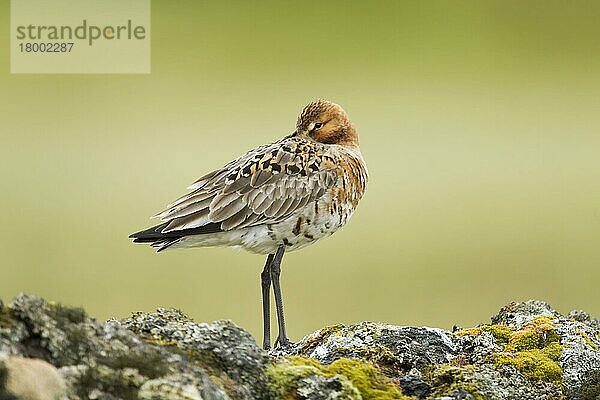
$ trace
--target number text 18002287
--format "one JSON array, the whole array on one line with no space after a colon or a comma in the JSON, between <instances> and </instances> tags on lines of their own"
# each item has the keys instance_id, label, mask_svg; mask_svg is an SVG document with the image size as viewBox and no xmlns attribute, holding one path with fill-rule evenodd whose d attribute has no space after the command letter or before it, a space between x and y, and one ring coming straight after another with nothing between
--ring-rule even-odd
<instances>
[{"instance_id":1,"label":"number text 18002287","mask_svg":"<svg viewBox=\"0 0 600 400\"><path fill-rule=\"evenodd\" d=\"M19 47L21 52L26 53L70 53L74 45L74 42L50 43L41 42L43 43L33 42L28 42L24 43L19 43Z\"/></svg>"}]
</instances>

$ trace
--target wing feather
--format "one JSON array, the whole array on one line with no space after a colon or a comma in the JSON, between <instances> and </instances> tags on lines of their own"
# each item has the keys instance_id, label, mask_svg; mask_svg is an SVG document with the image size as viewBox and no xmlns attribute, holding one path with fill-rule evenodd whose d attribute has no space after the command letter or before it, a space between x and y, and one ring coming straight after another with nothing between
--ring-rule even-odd
<instances>
[{"instance_id":1,"label":"wing feather","mask_svg":"<svg viewBox=\"0 0 600 400\"><path fill-rule=\"evenodd\" d=\"M209 218L214 222L221 222L231 217L247 206L242 197L238 196L235 200L224 206L220 208L211 209L209 213Z\"/></svg>"},{"instance_id":2,"label":"wing feather","mask_svg":"<svg viewBox=\"0 0 600 400\"><path fill-rule=\"evenodd\" d=\"M226 207L230 204L235 201L240 197L236 192L228 194L220 193L215 195L210 204L211 211L217 211Z\"/></svg>"},{"instance_id":3,"label":"wing feather","mask_svg":"<svg viewBox=\"0 0 600 400\"><path fill-rule=\"evenodd\" d=\"M296 137L288 137L276 143L259 147L243 155L219 170L212 171L200 178L189 187L192 191L176 200L164 211L156 215L165 223L159 226L162 233L173 235L178 231L187 232L196 232L207 226L207 233L215 232L215 226L224 231L233 230L265 223L276 223L323 196L329 188L336 184L338 177L335 164L328 163L329 169L324 168L325 163L315 161L316 154L325 153L331 149L320 144ZM309 158L306 154L307 147L311 153ZM315 171L314 164L319 166Z\"/></svg>"},{"instance_id":4,"label":"wing feather","mask_svg":"<svg viewBox=\"0 0 600 400\"><path fill-rule=\"evenodd\" d=\"M260 215L264 214L267 209L271 206L273 200L270 196L265 196L260 203L254 203L256 204L253 208L253 212Z\"/></svg>"},{"instance_id":5,"label":"wing feather","mask_svg":"<svg viewBox=\"0 0 600 400\"><path fill-rule=\"evenodd\" d=\"M254 188L260 187L268 182L272 179L274 175L270 172L265 170L257 170L252 176L251 180L250 181L250 185Z\"/></svg>"},{"instance_id":6,"label":"wing feather","mask_svg":"<svg viewBox=\"0 0 600 400\"><path fill-rule=\"evenodd\" d=\"M277 197L270 203L268 208L264 211L265 216L269 218L271 218L275 217L277 213L287 199L283 197Z\"/></svg>"},{"instance_id":7,"label":"wing feather","mask_svg":"<svg viewBox=\"0 0 600 400\"><path fill-rule=\"evenodd\" d=\"M221 171L219 170L215 170L201 177L192 184L192 185L188 186L188 189L198 189L202 187L212 178Z\"/></svg>"},{"instance_id":8,"label":"wing feather","mask_svg":"<svg viewBox=\"0 0 600 400\"><path fill-rule=\"evenodd\" d=\"M208 209L213 198L206 198L190 204L186 207L180 208L172 213L168 215L169 218L174 219L186 216L190 214L199 212L203 210Z\"/></svg>"},{"instance_id":9,"label":"wing feather","mask_svg":"<svg viewBox=\"0 0 600 400\"><path fill-rule=\"evenodd\" d=\"M228 194L236 192L242 194L252 189L250 182L250 178L246 177L239 177L229 184L223 188L223 193Z\"/></svg>"},{"instance_id":10,"label":"wing feather","mask_svg":"<svg viewBox=\"0 0 600 400\"><path fill-rule=\"evenodd\" d=\"M251 212L247 207L245 207L230 217L224 220L221 225L223 230L230 230L242 224L247 218Z\"/></svg>"},{"instance_id":11,"label":"wing feather","mask_svg":"<svg viewBox=\"0 0 600 400\"><path fill-rule=\"evenodd\" d=\"M209 210L207 209L202 210L202 211L177 218L171 219L166 226L162 229L161 233L166 233L175 231L180 230L190 229L200 227L212 222L209 217Z\"/></svg>"}]
</instances>

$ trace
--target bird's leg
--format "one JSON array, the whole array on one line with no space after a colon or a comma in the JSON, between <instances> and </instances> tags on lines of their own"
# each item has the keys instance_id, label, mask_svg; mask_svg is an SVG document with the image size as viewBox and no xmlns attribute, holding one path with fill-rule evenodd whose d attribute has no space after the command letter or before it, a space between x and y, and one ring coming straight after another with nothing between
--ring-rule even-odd
<instances>
[{"instance_id":1,"label":"bird's leg","mask_svg":"<svg viewBox=\"0 0 600 400\"><path fill-rule=\"evenodd\" d=\"M280 245L274 257L271 267L271 279L273 283L274 292L278 322L278 327L279 333L275 345L279 344L280 347L286 347L289 343L286 333L283 309L283 305L281 293L280 280L279 282L281 268L280 268L282 259L285 251L285 245Z\"/></svg>"},{"instance_id":2,"label":"bird's leg","mask_svg":"<svg viewBox=\"0 0 600 400\"><path fill-rule=\"evenodd\" d=\"M268 350L270 347L270 297L271 275L271 265L273 261L274 254L269 254L266 261L264 268L261 274L262 297L263 309L263 349Z\"/></svg>"}]
</instances>

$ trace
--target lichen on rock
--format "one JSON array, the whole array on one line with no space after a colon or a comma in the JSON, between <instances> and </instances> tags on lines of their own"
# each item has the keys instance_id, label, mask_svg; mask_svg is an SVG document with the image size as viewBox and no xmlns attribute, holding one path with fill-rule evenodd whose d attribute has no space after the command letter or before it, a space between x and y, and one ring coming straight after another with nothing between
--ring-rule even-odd
<instances>
[{"instance_id":1,"label":"lichen on rock","mask_svg":"<svg viewBox=\"0 0 600 400\"><path fill-rule=\"evenodd\" d=\"M288 397L297 398L313 398L320 392L326 391L328 386L330 393L325 398L341 398L371 400L390 400L395 399L406 400L410 397L403 396L399 387L389 380L370 362L354 359L341 358L328 365L324 365L313 359L296 356L291 356L270 367L268 371L272 391L277 396L284 398ZM319 382L330 382L327 386L314 385L315 380ZM340 385L331 386L332 379L337 380Z\"/></svg>"},{"instance_id":2,"label":"lichen on rock","mask_svg":"<svg viewBox=\"0 0 600 400\"><path fill-rule=\"evenodd\" d=\"M9 322L0 326L0 353L10 357L21 356L43 360L57 368L65 386L65 392L61 399L108 399L137 400L144 385L153 380L186 373L189 378L187 386L193 386L203 399L229 399L222 387L211 379L208 372L191 363L185 355L169 351L165 348L148 343L116 321L100 322L88 317L82 309L62 306L37 297L21 295L10 304L7 311ZM17 372L8 368L8 381Z\"/></svg>"},{"instance_id":3,"label":"lichen on rock","mask_svg":"<svg viewBox=\"0 0 600 400\"><path fill-rule=\"evenodd\" d=\"M259 348L250 334L228 321L197 324L178 310L162 309L149 313L135 313L128 319L101 322L87 316L83 309L50 302L34 296L21 295L7 305L0 303L0 400L83 400L92 399L115 400L227 400L248 399L271 400L367 400L371 399L432 400L539 400L562 399L583 400L598 399L600 395L600 322L583 311L574 311L565 317L541 301L512 303L502 308L490 323L452 332L437 328L405 327L369 322L352 325L336 325L319 330L291 346L266 352ZM47 378L42 386L27 378L41 373Z\"/></svg>"},{"instance_id":4,"label":"lichen on rock","mask_svg":"<svg viewBox=\"0 0 600 400\"><path fill-rule=\"evenodd\" d=\"M217 321L210 324L204 323L195 323L177 309L159 309L153 313L135 313L129 318L121 321L122 326L132 331L148 342L162 346L173 346L186 355L188 359L207 371L216 382L227 390L228 394L236 398L268 399L267 381L265 369L269 361L268 355L258 347L250 334L229 321Z\"/></svg>"},{"instance_id":5,"label":"lichen on rock","mask_svg":"<svg viewBox=\"0 0 600 400\"><path fill-rule=\"evenodd\" d=\"M470 335L477 336L485 332L490 332L500 345L504 345L503 349L490 355L489 359L495 366L503 366L508 365L514 367L525 377L532 380L542 380L557 383L561 382L563 372L558 362L562 349L552 319L546 316L541 316L532 319L519 329L501 324L486 325L456 332L457 336L465 336Z\"/></svg>"},{"instance_id":6,"label":"lichen on rock","mask_svg":"<svg viewBox=\"0 0 600 400\"><path fill-rule=\"evenodd\" d=\"M366 360L372 363L382 370L397 373L433 363L438 364L447 363L455 354L455 346L451 338L450 332L435 328L403 327L386 324L366 322L357 325L328 327L318 331L306 337L293 348L287 351L291 354L301 355L318 360L325 365L341 358L354 358Z\"/></svg>"}]
</instances>

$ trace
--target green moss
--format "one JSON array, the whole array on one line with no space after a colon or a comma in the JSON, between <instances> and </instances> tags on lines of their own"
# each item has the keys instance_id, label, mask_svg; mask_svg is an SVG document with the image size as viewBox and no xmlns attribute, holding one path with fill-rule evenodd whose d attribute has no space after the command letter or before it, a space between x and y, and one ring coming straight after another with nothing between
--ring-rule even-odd
<instances>
[{"instance_id":1,"label":"green moss","mask_svg":"<svg viewBox=\"0 0 600 400\"><path fill-rule=\"evenodd\" d=\"M539 347L539 336L535 332L528 330L521 330L512 333L509 342L506 347L506 350L513 352L518 351L522 351L534 349Z\"/></svg>"},{"instance_id":2,"label":"green moss","mask_svg":"<svg viewBox=\"0 0 600 400\"><path fill-rule=\"evenodd\" d=\"M492 356L492 360L495 365L510 365L514 367L526 377L532 380L540 380L557 383L561 382L563 372L558 362L563 347L559 342L560 338L556 332L554 325L551 319L547 317L538 317L522 328L513 332L510 337L504 353L496 354Z\"/></svg>"},{"instance_id":3,"label":"green moss","mask_svg":"<svg viewBox=\"0 0 600 400\"><path fill-rule=\"evenodd\" d=\"M557 341L541 349L533 349L524 351L501 353L492 356L493 363L498 366L505 365L510 365L516 368L522 374L526 377L532 380L540 380L557 383L561 383L563 371L557 361L562 350L562 347Z\"/></svg>"},{"instance_id":4,"label":"green moss","mask_svg":"<svg viewBox=\"0 0 600 400\"><path fill-rule=\"evenodd\" d=\"M474 383L469 380L468 376L468 372L474 372L474 366L459 367L448 365L443 365L431 370L429 378L435 390L430 397L442 397L451 395L455 393L463 391L468 393L476 400L485 400L484 396L479 391Z\"/></svg>"},{"instance_id":5,"label":"green moss","mask_svg":"<svg viewBox=\"0 0 600 400\"><path fill-rule=\"evenodd\" d=\"M587 345L594 350L597 350L598 348L598 347L591 339L588 334L582 331L579 331L575 333L579 335L580 335L586 342Z\"/></svg>"},{"instance_id":6,"label":"green moss","mask_svg":"<svg viewBox=\"0 0 600 400\"><path fill-rule=\"evenodd\" d=\"M178 342L175 340L167 340L160 338L162 339L155 339L151 338L153 339L146 339L146 342L159 346L163 347L176 346Z\"/></svg>"},{"instance_id":7,"label":"green moss","mask_svg":"<svg viewBox=\"0 0 600 400\"><path fill-rule=\"evenodd\" d=\"M346 359L342 358L321 370L326 376L341 375L349 379L352 383L360 392L364 400L373 399L405 399L408 397L402 395L399 389L388 381L387 378L380 374L372 364L363 362L355 359Z\"/></svg>"},{"instance_id":8,"label":"green moss","mask_svg":"<svg viewBox=\"0 0 600 400\"><path fill-rule=\"evenodd\" d=\"M326 377L340 376L345 394L343 398L368 400L373 399L390 400L394 399L407 400L411 398L402 395L400 390L395 386L370 363L356 359L350 359L342 358L329 365L325 366L314 360L296 356L292 356L268 369L269 384L273 392L279 397L292 399L297 398L294 394L300 380L312 375L320 375Z\"/></svg>"},{"instance_id":9,"label":"green moss","mask_svg":"<svg viewBox=\"0 0 600 400\"><path fill-rule=\"evenodd\" d=\"M509 341L510 336L513 332L513 328L500 324L495 324L491 325L485 325L473 328L465 329L459 331L454 334L461 336L478 336L484 332L488 332L492 334L496 341L500 343L505 344Z\"/></svg>"},{"instance_id":10,"label":"green moss","mask_svg":"<svg viewBox=\"0 0 600 400\"><path fill-rule=\"evenodd\" d=\"M506 350L509 351L520 351L536 349L540 349L551 343L557 342L561 339L556 332L552 321L547 317L538 317L520 329L511 333Z\"/></svg>"},{"instance_id":11,"label":"green moss","mask_svg":"<svg viewBox=\"0 0 600 400\"><path fill-rule=\"evenodd\" d=\"M269 380L268 385L275 398L279 398L289 400L294 400L299 399L297 391L300 381L305 378L316 375L325 376L318 367L320 364L315 361L298 357L291 357L288 359L280 362L267 368L266 374ZM346 377L340 377L342 383L341 394L341 398L352 400L360 400L361 396L359 392Z\"/></svg>"},{"instance_id":12,"label":"green moss","mask_svg":"<svg viewBox=\"0 0 600 400\"><path fill-rule=\"evenodd\" d=\"M469 335L476 336L489 331L500 344L504 344L504 352L492 355L491 360L496 366L509 365L514 367L526 377L532 380L542 380L550 382L560 383L563 372L558 362L563 346L560 345L560 338L556 331L551 318L545 317L538 317L518 330L504 325L488 325L462 330L455 333L460 336Z\"/></svg>"}]
</instances>

